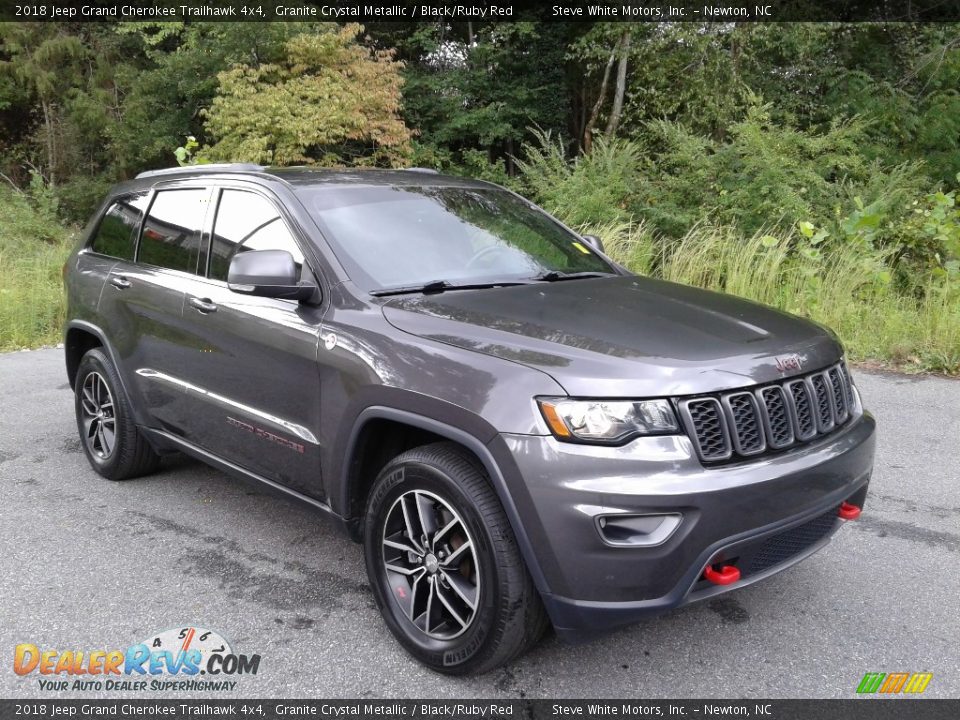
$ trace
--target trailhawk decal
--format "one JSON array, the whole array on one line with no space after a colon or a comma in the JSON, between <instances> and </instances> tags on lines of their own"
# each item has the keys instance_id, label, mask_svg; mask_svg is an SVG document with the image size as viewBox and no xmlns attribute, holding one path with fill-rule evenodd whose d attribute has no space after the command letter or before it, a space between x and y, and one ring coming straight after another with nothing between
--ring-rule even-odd
<instances>
[{"instance_id":1,"label":"trailhawk decal","mask_svg":"<svg viewBox=\"0 0 960 720\"><path fill-rule=\"evenodd\" d=\"M226 418L227 423L234 427L247 431L263 439L301 454L305 454L305 445L292 441L244 421L239 420L228 415Z\"/></svg>"}]
</instances>

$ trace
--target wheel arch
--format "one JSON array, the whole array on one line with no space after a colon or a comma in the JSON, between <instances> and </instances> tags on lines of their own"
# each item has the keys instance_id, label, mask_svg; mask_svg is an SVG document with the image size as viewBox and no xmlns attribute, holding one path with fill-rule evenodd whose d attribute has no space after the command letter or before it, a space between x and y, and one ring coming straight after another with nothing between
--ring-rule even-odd
<instances>
[{"instance_id":1,"label":"wheel arch","mask_svg":"<svg viewBox=\"0 0 960 720\"><path fill-rule=\"evenodd\" d=\"M71 388L74 388L79 365L85 353L94 348L99 347L105 352L115 369L121 385L121 389L125 394L133 410L134 418L138 425L146 425L144 413L136 401L136 396L130 392L122 365L118 361L116 352L104 333L99 327L89 322L81 320L71 320L66 327L64 337L64 345L66 369Z\"/></svg>"},{"instance_id":2,"label":"wheel arch","mask_svg":"<svg viewBox=\"0 0 960 720\"><path fill-rule=\"evenodd\" d=\"M408 411L384 406L373 406L365 409L356 418L346 448L339 486L339 509L352 536L357 540L361 534L361 522L366 493L372 484L369 471L380 459L364 464L363 452L378 427L408 427L412 437L420 437L425 440L413 446L439 441L450 441L459 445L474 455L483 467L508 519L525 563L538 591L542 593L550 592L546 580L499 463L485 443L467 431L452 425ZM384 457L394 449L388 442ZM396 456L397 452L386 457L386 461ZM400 452L409 448L401 447Z\"/></svg>"},{"instance_id":3,"label":"wheel arch","mask_svg":"<svg viewBox=\"0 0 960 720\"><path fill-rule=\"evenodd\" d=\"M68 380L71 388L75 386L77 372L82 358L89 350L98 347L106 347L106 343L101 332L93 326L76 320L67 327L64 338L65 361Z\"/></svg>"}]
</instances>

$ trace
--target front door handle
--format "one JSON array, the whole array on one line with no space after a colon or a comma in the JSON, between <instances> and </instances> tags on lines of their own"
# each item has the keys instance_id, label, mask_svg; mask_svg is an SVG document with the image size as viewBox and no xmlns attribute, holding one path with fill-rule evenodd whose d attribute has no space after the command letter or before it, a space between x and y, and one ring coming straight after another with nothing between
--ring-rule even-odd
<instances>
[{"instance_id":1,"label":"front door handle","mask_svg":"<svg viewBox=\"0 0 960 720\"><path fill-rule=\"evenodd\" d=\"M208 298L202 298L191 297L189 300L189 304L201 313L211 313L217 311L217 305Z\"/></svg>"},{"instance_id":2,"label":"front door handle","mask_svg":"<svg viewBox=\"0 0 960 720\"><path fill-rule=\"evenodd\" d=\"M122 276L112 276L110 279L110 283L115 287L122 290L131 287L131 283L126 277Z\"/></svg>"}]
</instances>

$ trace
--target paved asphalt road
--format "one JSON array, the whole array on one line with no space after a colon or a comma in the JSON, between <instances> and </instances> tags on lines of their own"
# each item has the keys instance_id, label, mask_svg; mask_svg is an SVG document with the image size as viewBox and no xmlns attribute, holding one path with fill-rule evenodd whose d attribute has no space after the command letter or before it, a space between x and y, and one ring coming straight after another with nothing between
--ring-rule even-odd
<instances>
[{"instance_id":1,"label":"paved asphalt road","mask_svg":"<svg viewBox=\"0 0 960 720\"><path fill-rule=\"evenodd\" d=\"M89 467L79 447L60 349L0 355L0 659L0 697L41 697L36 675L21 679L12 672L13 647L22 641L57 649L126 648L154 631L194 624L221 631L239 652L262 654L259 675L241 678L234 694L243 697L739 697L850 697L865 671L933 671L927 696L960 698L960 381L855 373L860 389L881 424L877 465L864 517L841 531L827 548L784 574L716 600L698 604L583 645L569 646L551 637L514 665L479 678L449 679L422 669L404 654L385 630L369 594L360 550L323 519L286 501L264 495L202 465L185 460L168 461L157 475L124 483L102 481Z\"/></svg>"}]
</instances>

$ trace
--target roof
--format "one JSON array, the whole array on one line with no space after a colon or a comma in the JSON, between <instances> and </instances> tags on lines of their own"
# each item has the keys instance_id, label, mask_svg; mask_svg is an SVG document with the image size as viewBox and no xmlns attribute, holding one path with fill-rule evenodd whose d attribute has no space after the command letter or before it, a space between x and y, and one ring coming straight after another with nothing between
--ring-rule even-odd
<instances>
[{"instance_id":1,"label":"roof","mask_svg":"<svg viewBox=\"0 0 960 720\"><path fill-rule=\"evenodd\" d=\"M187 166L141 172L135 179L141 181L173 179L209 175L249 175L275 177L294 186L347 185L485 187L490 185L481 181L440 174L433 170L422 168L391 170L368 168L348 168L338 169L303 166L297 167L269 167L247 163L213 164Z\"/></svg>"}]
</instances>

